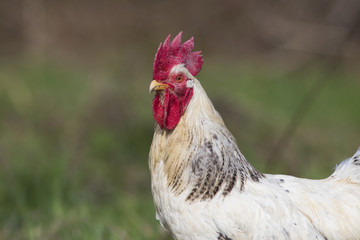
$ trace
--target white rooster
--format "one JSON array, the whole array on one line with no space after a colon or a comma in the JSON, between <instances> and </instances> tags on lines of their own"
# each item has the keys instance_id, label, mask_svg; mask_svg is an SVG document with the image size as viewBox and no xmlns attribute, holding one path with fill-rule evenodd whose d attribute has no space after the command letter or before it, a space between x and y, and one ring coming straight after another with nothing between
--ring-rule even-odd
<instances>
[{"instance_id":1,"label":"white rooster","mask_svg":"<svg viewBox=\"0 0 360 240\"><path fill-rule=\"evenodd\" d=\"M153 196L158 219L176 240L241 240L274 239L325 239L329 240L360 239L360 147L353 157L342 162L330 177L320 180L311 180L282 175L263 174L252 166L241 153L234 138L228 130L219 114L214 108L201 85L195 77L200 70L203 62L200 52L193 52L194 45L193 38L181 44L181 31L170 43L170 34L156 52L153 69L153 80L150 86L150 92L156 91L153 103L153 114L157 123L149 156Z\"/></svg>"}]
</instances>

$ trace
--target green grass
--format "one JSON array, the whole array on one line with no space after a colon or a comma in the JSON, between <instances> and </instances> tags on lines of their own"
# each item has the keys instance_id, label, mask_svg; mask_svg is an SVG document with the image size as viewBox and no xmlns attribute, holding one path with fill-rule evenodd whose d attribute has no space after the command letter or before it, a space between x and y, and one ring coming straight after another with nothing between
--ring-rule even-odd
<instances>
[{"instance_id":1,"label":"green grass","mask_svg":"<svg viewBox=\"0 0 360 240\"><path fill-rule=\"evenodd\" d=\"M148 152L153 132L153 121L151 113L151 94L146 93L151 79L151 72L135 72L111 66L103 71L88 71L52 62L0 64L1 79L0 89L0 239L133 239L170 239L156 220L150 189L150 179L147 163ZM262 171L289 173L304 177L320 178L329 175L333 167L345 157L352 155L359 145L360 119L359 103L360 83L359 78L343 73L334 74L309 110L292 140L274 166L267 166L265 161L271 151L272 147L302 99L312 85L327 69L319 68L306 69L298 75L290 77L265 68L244 67L208 62L198 77L220 112L229 128L236 137L241 149L251 162Z\"/></svg>"}]
</instances>

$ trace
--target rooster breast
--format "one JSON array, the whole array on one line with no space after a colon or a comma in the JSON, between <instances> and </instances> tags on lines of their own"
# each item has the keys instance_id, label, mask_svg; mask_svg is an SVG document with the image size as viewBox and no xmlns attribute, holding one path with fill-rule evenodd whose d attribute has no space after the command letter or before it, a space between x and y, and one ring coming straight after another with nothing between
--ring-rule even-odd
<instances>
[{"instance_id":1,"label":"rooster breast","mask_svg":"<svg viewBox=\"0 0 360 240\"><path fill-rule=\"evenodd\" d=\"M243 191L241 190L241 181L237 181L232 191L226 196L219 194L215 195L212 199L188 201L186 200L191 191L191 187L179 195L170 190L165 180L164 168L164 164L160 164L156 170L156 178L153 182L153 190L154 200L157 211L157 218L165 228L169 230L176 240L209 240L228 239L226 240L244 239L326 239L311 223L307 217L300 212L290 199L285 189L278 184L269 182L267 178L263 178L259 182L247 181Z\"/></svg>"}]
</instances>

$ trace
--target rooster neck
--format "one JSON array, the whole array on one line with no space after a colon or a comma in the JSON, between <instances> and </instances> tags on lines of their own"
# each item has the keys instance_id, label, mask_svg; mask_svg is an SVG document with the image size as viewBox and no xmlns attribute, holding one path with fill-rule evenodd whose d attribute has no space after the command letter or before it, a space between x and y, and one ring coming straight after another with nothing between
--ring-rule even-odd
<instances>
[{"instance_id":1,"label":"rooster neck","mask_svg":"<svg viewBox=\"0 0 360 240\"><path fill-rule=\"evenodd\" d=\"M150 167L152 175L156 174L158 166L161 165L165 174L168 188L178 195L186 191L186 200L189 201L211 199L220 191L226 197L232 190L238 181L240 183L240 190L244 189L246 180L257 181L264 175L256 170L245 158L241 153L234 138L226 128L223 121L218 113L213 106L199 82L195 80L193 97L175 129L169 131L156 126L152 145L150 153Z\"/></svg>"}]
</instances>

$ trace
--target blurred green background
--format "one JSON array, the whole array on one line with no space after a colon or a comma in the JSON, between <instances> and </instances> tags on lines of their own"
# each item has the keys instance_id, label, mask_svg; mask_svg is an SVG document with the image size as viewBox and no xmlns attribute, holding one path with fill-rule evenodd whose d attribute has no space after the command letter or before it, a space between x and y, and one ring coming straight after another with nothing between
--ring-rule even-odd
<instances>
[{"instance_id":1,"label":"blurred green background","mask_svg":"<svg viewBox=\"0 0 360 240\"><path fill-rule=\"evenodd\" d=\"M0 2L0 239L171 239L155 219L147 160L153 132L154 122L151 111L152 94L147 93L152 77L152 61L159 43L170 33L174 36L183 29L183 40L195 36L195 50L202 50L205 61L198 78L239 143L240 148L249 161L263 172L291 174L301 177L320 178L329 176L337 163L353 154L360 145L360 60L360 32L359 1L346 0L290 1L148 1L92 1L17 0Z\"/></svg>"}]
</instances>

